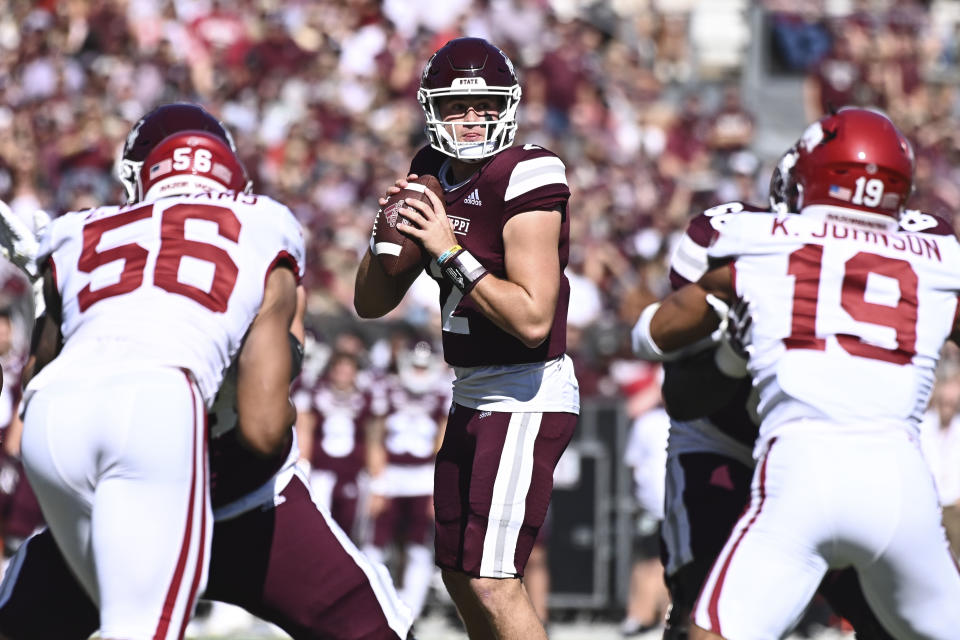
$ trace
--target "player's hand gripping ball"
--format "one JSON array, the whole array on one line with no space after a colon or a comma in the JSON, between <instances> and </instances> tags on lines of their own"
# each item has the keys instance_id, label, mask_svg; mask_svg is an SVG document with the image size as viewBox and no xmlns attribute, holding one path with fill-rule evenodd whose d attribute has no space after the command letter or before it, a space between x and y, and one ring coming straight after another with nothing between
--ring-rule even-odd
<instances>
[{"instance_id":1,"label":"player's hand gripping ball","mask_svg":"<svg viewBox=\"0 0 960 640\"><path fill-rule=\"evenodd\" d=\"M429 175L423 175L410 182L406 188L389 196L386 203L377 214L374 224L372 242L372 249L383 269L388 275L393 276L418 268L422 268L428 257L418 241L400 231L397 227L403 224L411 224L403 214L406 207L404 198L416 199L429 202L426 189L433 191L439 198L443 199L443 189L436 177Z\"/></svg>"}]
</instances>

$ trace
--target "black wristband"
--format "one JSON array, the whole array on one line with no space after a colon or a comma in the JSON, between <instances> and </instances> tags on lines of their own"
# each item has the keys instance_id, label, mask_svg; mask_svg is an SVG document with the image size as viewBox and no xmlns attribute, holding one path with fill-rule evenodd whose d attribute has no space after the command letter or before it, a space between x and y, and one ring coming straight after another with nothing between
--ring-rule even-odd
<instances>
[{"instance_id":1,"label":"black wristband","mask_svg":"<svg viewBox=\"0 0 960 640\"><path fill-rule=\"evenodd\" d=\"M304 358L304 350L303 345L295 335L290 332L288 335L290 347L291 363L291 373L290 377L291 381L297 378L301 372Z\"/></svg>"},{"instance_id":2,"label":"black wristband","mask_svg":"<svg viewBox=\"0 0 960 640\"><path fill-rule=\"evenodd\" d=\"M461 249L446 260L441 266L441 270L444 276L453 283L463 295L467 295L483 277L489 274L488 270L482 266L470 252L465 249Z\"/></svg>"},{"instance_id":3,"label":"black wristband","mask_svg":"<svg viewBox=\"0 0 960 640\"><path fill-rule=\"evenodd\" d=\"M42 326L47 317L47 312L45 311L35 318L34 327L31 335L30 354L35 354L39 346L42 333Z\"/></svg>"}]
</instances>

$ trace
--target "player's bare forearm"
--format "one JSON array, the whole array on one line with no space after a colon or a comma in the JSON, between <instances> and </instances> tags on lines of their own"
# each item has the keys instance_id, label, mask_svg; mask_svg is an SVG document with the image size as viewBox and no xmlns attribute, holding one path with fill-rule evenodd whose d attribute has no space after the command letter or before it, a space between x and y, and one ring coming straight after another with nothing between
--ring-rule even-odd
<instances>
[{"instance_id":1,"label":"player's bare forearm","mask_svg":"<svg viewBox=\"0 0 960 640\"><path fill-rule=\"evenodd\" d=\"M366 425L366 439L365 443L367 452L367 469L371 476L376 477L383 471L386 466L387 460L387 454L384 443L386 431L385 417L381 416L377 416L370 419Z\"/></svg>"},{"instance_id":2,"label":"player's bare forearm","mask_svg":"<svg viewBox=\"0 0 960 640\"><path fill-rule=\"evenodd\" d=\"M552 326L559 285L559 280L552 296L547 292L541 292L541 299L535 298L536 294L513 282L488 275L477 284L470 294L477 306L493 323L531 348L538 346L546 339Z\"/></svg>"},{"instance_id":3,"label":"player's bare forearm","mask_svg":"<svg viewBox=\"0 0 960 640\"><path fill-rule=\"evenodd\" d=\"M21 453L21 448L23 429L23 422L17 413L14 414L4 433L2 448L4 452L10 456L19 457ZM2 636L0 636L0 640L2 640Z\"/></svg>"},{"instance_id":4,"label":"player's bare forearm","mask_svg":"<svg viewBox=\"0 0 960 640\"><path fill-rule=\"evenodd\" d=\"M361 318L378 318L388 313L398 306L407 291L421 271L416 270L393 277L386 274L373 254L368 250L363 257L359 266L355 282L354 306L357 313Z\"/></svg>"},{"instance_id":5,"label":"player's bare forearm","mask_svg":"<svg viewBox=\"0 0 960 640\"><path fill-rule=\"evenodd\" d=\"M297 411L295 426L300 454L301 459L309 462L313 449L313 436L316 423L316 419L314 415L311 411Z\"/></svg>"},{"instance_id":6,"label":"player's bare forearm","mask_svg":"<svg viewBox=\"0 0 960 640\"><path fill-rule=\"evenodd\" d=\"M709 335L719 325L719 320L706 300L706 291L696 283L686 286L666 297L650 322L650 334L657 346L664 352L671 352L689 345Z\"/></svg>"},{"instance_id":7,"label":"player's bare forearm","mask_svg":"<svg viewBox=\"0 0 960 640\"><path fill-rule=\"evenodd\" d=\"M33 376L38 373L58 355L62 347L63 339L61 331L61 302L52 271L48 263L42 272L44 301L46 310L36 321L33 330L30 355L21 377L21 382L24 387Z\"/></svg>"},{"instance_id":8,"label":"player's bare forearm","mask_svg":"<svg viewBox=\"0 0 960 640\"><path fill-rule=\"evenodd\" d=\"M38 318L34 326L33 343L32 351L24 368L21 380L22 385L26 386L29 381L55 358L59 352L62 345L62 338L59 325L45 314Z\"/></svg>"},{"instance_id":9,"label":"player's bare forearm","mask_svg":"<svg viewBox=\"0 0 960 640\"><path fill-rule=\"evenodd\" d=\"M664 352L675 351L710 335L719 326L719 318L706 298L709 293L728 303L733 299L732 281L728 267L724 266L707 272L700 281L685 286L666 297L650 322L650 335L658 347Z\"/></svg>"},{"instance_id":10,"label":"player's bare forearm","mask_svg":"<svg viewBox=\"0 0 960 640\"><path fill-rule=\"evenodd\" d=\"M297 287L294 275L289 269L281 267L273 270L267 280L263 302L241 348L238 364L237 399L238 428L243 439L250 449L262 455L272 455L278 452L290 436L290 427L295 423L296 415L289 397L291 362L288 333L297 311Z\"/></svg>"},{"instance_id":11,"label":"player's bare forearm","mask_svg":"<svg viewBox=\"0 0 960 640\"><path fill-rule=\"evenodd\" d=\"M304 285L298 285L296 291L296 305L294 317L289 329L289 331L303 346L305 339L305 324L306 302L306 291Z\"/></svg>"},{"instance_id":12,"label":"player's bare forearm","mask_svg":"<svg viewBox=\"0 0 960 640\"><path fill-rule=\"evenodd\" d=\"M500 328L521 340L527 347L536 347L546 339L553 324L559 292L561 273L558 250L561 220L559 211L532 211L515 216L508 221L503 232L507 280L488 275L479 281L470 295L482 312Z\"/></svg>"}]
</instances>

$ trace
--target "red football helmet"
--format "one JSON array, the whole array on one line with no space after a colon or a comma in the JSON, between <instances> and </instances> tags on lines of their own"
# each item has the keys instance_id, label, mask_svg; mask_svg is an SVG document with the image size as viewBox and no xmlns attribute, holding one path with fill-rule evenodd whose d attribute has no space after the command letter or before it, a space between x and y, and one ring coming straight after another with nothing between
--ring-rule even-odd
<instances>
[{"instance_id":1,"label":"red football helmet","mask_svg":"<svg viewBox=\"0 0 960 640\"><path fill-rule=\"evenodd\" d=\"M799 211L808 205L823 204L853 208L898 218L913 188L914 154L909 141L884 114L868 109L846 107L833 114L827 115L808 127L799 140L780 160L771 178L770 193L771 206L778 211Z\"/></svg>"},{"instance_id":2,"label":"red football helmet","mask_svg":"<svg viewBox=\"0 0 960 640\"><path fill-rule=\"evenodd\" d=\"M426 116L426 132L431 146L445 154L464 161L476 161L496 154L512 144L517 129L516 114L521 95L521 91L513 64L500 49L481 38L464 37L449 41L432 56L424 68L417 97ZM495 97L503 103L496 119L478 123L485 126L487 134L483 142L457 142L453 132L453 123L444 122L439 114L436 103L437 98L454 95L469 96L483 95Z\"/></svg>"},{"instance_id":3,"label":"red football helmet","mask_svg":"<svg viewBox=\"0 0 960 640\"><path fill-rule=\"evenodd\" d=\"M148 157L160 144L173 134L187 132L204 132L221 141L232 160L229 164L222 150L218 151L218 164L225 166L230 170L229 187L223 184L224 171L218 171L219 176L209 176L221 185L205 187L221 189L228 188L244 192L250 188L245 169L236 155L236 149L230 134L215 117L198 105L187 103L173 103L160 106L144 116L131 130L126 139L120 160L119 176L126 192L128 203L139 202L145 198L147 190L143 183L144 179L142 169ZM152 183L156 183L159 177L156 173ZM200 167L205 166L204 161L199 159ZM244 184L240 184L238 176L242 176ZM182 167L173 171L182 172ZM182 159L177 165L183 165ZM201 153L205 158L207 153Z\"/></svg>"},{"instance_id":4,"label":"red football helmet","mask_svg":"<svg viewBox=\"0 0 960 640\"><path fill-rule=\"evenodd\" d=\"M220 137L205 131L189 130L172 134L160 141L148 155L140 168L138 186L145 200L173 195L187 194L202 191L244 191L249 184L244 168L230 147Z\"/></svg>"}]
</instances>

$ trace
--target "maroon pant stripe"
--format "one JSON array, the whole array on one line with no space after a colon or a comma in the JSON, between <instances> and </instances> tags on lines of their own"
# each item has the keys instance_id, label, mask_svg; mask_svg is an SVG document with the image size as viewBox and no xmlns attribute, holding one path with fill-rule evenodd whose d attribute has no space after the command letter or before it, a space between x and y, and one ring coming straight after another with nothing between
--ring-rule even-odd
<instances>
[{"instance_id":1,"label":"maroon pant stripe","mask_svg":"<svg viewBox=\"0 0 960 640\"><path fill-rule=\"evenodd\" d=\"M194 420L193 428L194 436L193 455L190 490L187 515L186 526L179 556L174 575L167 593L157 629L154 635L154 640L163 640L168 632L184 572L187 558L189 554L193 521L194 499L196 491L197 437L198 432L196 419L197 409L193 383L188 373L184 371L191 392ZM189 612L185 612L183 616L187 617Z\"/></svg>"},{"instance_id":2,"label":"maroon pant stripe","mask_svg":"<svg viewBox=\"0 0 960 640\"><path fill-rule=\"evenodd\" d=\"M738 537L723 564L713 589L708 607L708 613L711 625L711 631L723 636L721 629L718 612L718 602L726 575L732 559L739 545L750 528L755 522L760 514L765 500L765 481L767 461L777 438L772 438L760 469L759 492L760 499L756 511Z\"/></svg>"},{"instance_id":3,"label":"maroon pant stripe","mask_svg":"<svg viewBox=\"0 0 960 640\"><path fill-rule=\"evenodd\" d=\"M188 608L195 601L201 576L203 572L203 564L205 560L206 518L207 510L206 502L208 494L206 490L207 484L207 466L206 461L208 460L207 441L208 428L206 411L204 413L202 436L203 442L203 455L201 459L203 479L201 487L203 502L201 514L201 523L197 564L187 604ZM179 637L183 637L192 612L188 610L184 614L181 625ZM194 409L196 413L196 401L194 396Z\"/></svg>"}]
</instances>

